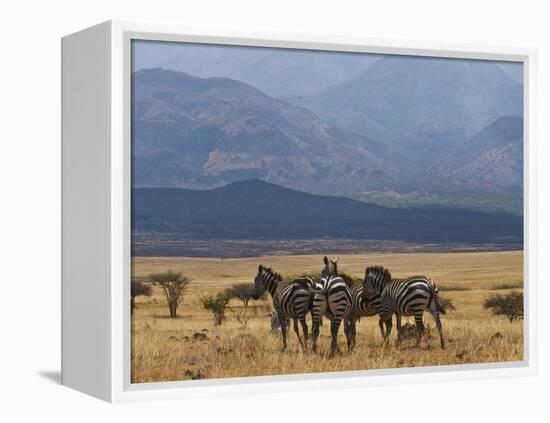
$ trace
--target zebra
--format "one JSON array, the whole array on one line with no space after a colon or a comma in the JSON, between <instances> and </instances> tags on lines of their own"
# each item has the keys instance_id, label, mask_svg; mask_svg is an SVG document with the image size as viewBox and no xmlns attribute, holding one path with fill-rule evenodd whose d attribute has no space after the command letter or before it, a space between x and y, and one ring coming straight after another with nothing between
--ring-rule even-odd
<instances>
[{"instance_id":1,"label":"zebra","mask_svg":"<svg viewBox=\"0 0 550 423\"><path fill-rule=\"evenodd\" d=\"M378 314L381 308L381 301L380 294L377 292L370 296L366 294L363 284L363 280L358 279L354 279L346 275L341 274L341 276L349 287L352 297L352 310L346 324L345 329L348 333L348 337L350 340L350 349L352 350L356 344L356 326L357 320L361 317L370 317ZM386 326L386 332L388 329L388 324L391 325L391 318L386 322L381 318L379 318L379 325L382 338L385 338L384 323Z\"/></svg>"},{"instance_id":2,"label":"zebra","mask_svg":"<svg viewBox=\"0 0 550 423\"><path fill-rule=\"evenodd\" d=\"M312 315L313 319L312 338L312 350L315 352L317 348L317 340L319 333L320 318L323 314L331 320L331 342L330 357L334 356L338 348L337 339L340 323L344 320L344 329L346 326L346 321L351 311L351 305L352 301L351 294L344 280L338 276L337 267L337 260L329 260L325 255L324 259L325 267L321 273L321 279L317 287L321 289L314 295ZM350 346L350 340L348 336L348 349Z\"/></svg>"},{"instance_id":3,"label":"zebra","mask_svg":"<svg viewBox=\"0 0 550 423\"><path fill-rule=\"evenodd\" d=\"M417 329L417 337L416 346L419 346L424 333L423 314L425 310L429 310L435 321L439 335L441 349L446 349L440 317L440 313L446 314L439 300L438 290L431 278L424 276L414 276L403 279L392 279L390 271L381 266L372 266L366 268L363 286L366 296L380 295L379 317L386 323L386 332L383 338L387 341L391 333L392 324L391 319L393 314L396 313L397 337L397 347L401 342L401 316L414 316Z\"/></svg>"},{"instance_id":4,"label":"zebra","mask_svg":"<svg viewBox=\"0 0 550 423\"><path fill-rule=\"evenodd\" d=\"M281 326L282 344L283 353L287 347L287 341L286 337L287 333L288 318L293 319L293 324L294 330L298 338L299 343L303 350L307 349L308 333L308 329L305 317L311 309L313 301L313 296L316 291L316 286L312 278L303 277L290 281L283 281L281 276L270 268L259 265L257 274L254 281L254 286L250 296L256 301L267 290L271 295L273 303L273 307L277 313L279 322ZM298 320L301 324L304 336L303 342L299 332Z\"/></svg>"}]
</instances>

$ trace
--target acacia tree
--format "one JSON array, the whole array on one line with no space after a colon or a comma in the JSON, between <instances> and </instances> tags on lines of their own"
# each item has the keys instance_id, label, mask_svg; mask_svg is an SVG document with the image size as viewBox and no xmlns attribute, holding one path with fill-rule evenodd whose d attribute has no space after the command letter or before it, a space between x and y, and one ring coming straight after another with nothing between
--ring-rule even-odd
<instances>
[{"instance_id":1,"label":"acacia tree","mask_svg":"<svg viewBox=\"0 0 550 423\"><path fill-rule=\"evenodd\" d=\"M135 306L135 298L138 296L151 296L152 292L151 284L147 284L141 281L135 280L131 280L131 313L133 313Z\"/></svg>"},{"instance_id":2,"label":"acacia tree","mask_svg":"<svg viewBox=\"0 0 550 423\"><path fill-rule=\"evenodd\" d=\"M524 302L523 294L519 292L513 292L506 295L493 295L485 300L484 307L491 310L494 315L506 315L511 323L517 319L522 319L524 315L524 310L523 306Z\"/></svg>"},{"instance_id":3,"label":"acacia tree","mask_svg":"<svg viewBox=\"0 0 550 423\"><path fill-rule=\"evenodd\" d=\"M252 293L254 286L249 283L239 283L227 288L224 292L231 298L237 299L243 303L243 307L247 308L249 302L252 297ZM260 298L264 299L266 295L265 291Z\"/></svg>"},{"instance_id":4,"label":"acacia tree","mask_svg":"<svg viewBox=\"0 0 550 423\"><path fill-rule=\"evenodd\" d=\"M162 288L166 298L169 310L170 317L175 318L177 313L177 309L183 298L184 293L187 286L191 281L189 278L185 277L179 272L177 273L169 270L165 272L151 274L149 277L153 285Z\"/></svg>"}]
</instances>

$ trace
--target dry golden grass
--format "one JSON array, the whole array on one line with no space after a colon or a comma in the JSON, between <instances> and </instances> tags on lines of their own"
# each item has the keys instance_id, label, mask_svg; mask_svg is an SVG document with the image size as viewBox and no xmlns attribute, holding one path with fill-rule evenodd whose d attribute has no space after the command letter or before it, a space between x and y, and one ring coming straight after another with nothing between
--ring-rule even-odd
<instances>
[{"instance_id":1,"label":"dry golden grass","mask_svg":"<svg viewBox=\"0 0 550 423\"><path fill-rule=\"evenodd\" d=\"M418 274L430 275L440 287L441 295L452 299L457 309L442 317L447 346L446 350L440 351L432 317L426 312L425 324L430 328L419 349L413 347L414 341L407 341L398 349L394 346L395 327L390 344L382 345L376 317L364 318L358 323L357 348L351 353L346 352L344 332L341 328L339 339L342 352L330 360L326 355L329 347L328 323L321 327L320 353L302 352L292 329L289 334L289 349L284 353L280 352L281 342L279 333L272 334L265 306L272 300L253 302L258 311L246 330L228 313L226 323L216 328L209 314L202 309L199 302L200 297L218 292L238 282L252 282L259 264L267 265L285 276L317 271L322 267L322 256L280 256L253 258L225 259L171 257L163 258L133 258L133 276L145 279L150 273L172 269L193 279L179 308L177 319L170 319L162 293L156 288L152 297L139 297L132 321L132 379L133 383L192 379L305 373L454 364L517 361L523 359L523 325L521 321L510 324L505 317L495 317L482 307L484 299L496 292L507 293L503 288L520 289L523 278L523 252L457 253L353 254L340 256L340 270L361 277L367 264L380 264L389 268L396 277ZM205 333L207 340L192 340L195 333Z\"/></svg>"}]
</instances>

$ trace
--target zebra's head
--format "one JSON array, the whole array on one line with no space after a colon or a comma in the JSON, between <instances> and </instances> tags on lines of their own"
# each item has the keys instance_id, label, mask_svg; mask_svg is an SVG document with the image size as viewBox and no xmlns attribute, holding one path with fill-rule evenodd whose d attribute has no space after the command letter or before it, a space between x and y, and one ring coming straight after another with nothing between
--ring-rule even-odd
<instances>
[{"instance_id":1,"label":"zebra's head","mask_svg":"<svg viewBox=\"0 0 550 423\"><path fill-rule=\"evenodd\" d=\"M386 285L391 279L391 273L385 268L381 266L370 266L366 268L364 281L363 282L363 288L367 296L371 296L381 292Z\"/></svg>"},{"instance_id":2,"label":"zebra's head","mask_svg":"<svg viewBox=\"0 0 550 423\"><path fill-rule=\"evenodd\" d=\"M322 271L321 274L321 279L326 278L338 276L338 270L337 266L338 258L331 260L330 261L326 255L323 259L325 266Z\"/></svg>"},{"instance_id":3,"label":"zebra's head","mask_svg":"<svg viewBox=\"0 0 550 423\"><path fill-rule=\"evenodd\" d=\"M267 288L266 278L263 271L267 269L263 265L259 265L257 274L254 280L254 286L251 293L251 297L255 300L257 300L266 292Z\"/></svg>"}]
</instances>

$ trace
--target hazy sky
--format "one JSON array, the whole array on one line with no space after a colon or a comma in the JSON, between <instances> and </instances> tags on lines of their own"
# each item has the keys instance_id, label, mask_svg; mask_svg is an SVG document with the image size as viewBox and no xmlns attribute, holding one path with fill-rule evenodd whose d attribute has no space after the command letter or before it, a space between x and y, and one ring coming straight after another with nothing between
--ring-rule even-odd
<instances>
[{"instance_id":1,"label":"hazy sky","mask_svg":"<svg viewBox=\"0 0 550 423\"><path fill-rule=\"evenodd\" d=\"M199 77L210 77L215 76L232 78L252 83L260 81L260 85L266 85L266 78L276 79L277 74L289 72L294 75L303 75L306 84L313 83L315 90L356 76L382 56L374 54L329 52L257 47L227 46L184 43L180 42L134 41L132 51L133 70L158 67L166 69L183 71ZM519 82L523 81L523 67L522 63L506 62L496 62L511 78ZM311 82L312 77L315 81Z\"/></svg>"}]
</instances>

